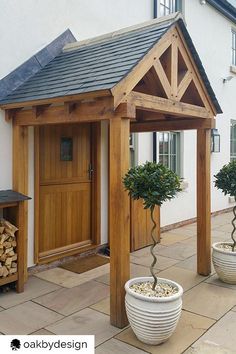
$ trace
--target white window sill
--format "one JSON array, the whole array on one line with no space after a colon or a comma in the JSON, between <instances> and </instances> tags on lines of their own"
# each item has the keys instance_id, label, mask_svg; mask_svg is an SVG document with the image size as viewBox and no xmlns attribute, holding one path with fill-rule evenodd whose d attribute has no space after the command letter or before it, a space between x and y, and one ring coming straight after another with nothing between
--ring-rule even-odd
<instances>
[{"instance_id":1,"label":"white window sill","mask_svg":"<svg viewBox=\"0 0 236 354\"><path fill-rule=\"evenodd\" d=\"M236 66L232 65L230 67L230 72L236 74Z\"/></svg>"}]
</instances>

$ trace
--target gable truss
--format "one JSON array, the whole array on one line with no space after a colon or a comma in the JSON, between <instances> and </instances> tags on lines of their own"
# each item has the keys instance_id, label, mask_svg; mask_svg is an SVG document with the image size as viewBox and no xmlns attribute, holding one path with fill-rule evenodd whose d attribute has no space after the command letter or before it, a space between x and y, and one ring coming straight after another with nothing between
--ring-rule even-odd
<instances>
[{"instance_id":1,"label":"gable truss","mask_svg":"<svg viewBox=\"0 0 236 354\"><path fill-rule=\"evenodd\" d=\"M166 33L161 39L126 77L117 85L112 90L114 97L115 107L121 102L128 102L134 104L137 109L145 111L158 112L163 114L184 117L213 118L216 114L215 109L207 92L194 62L182 36L181 32L176 25Z\"/></svg>"}]
</instances>

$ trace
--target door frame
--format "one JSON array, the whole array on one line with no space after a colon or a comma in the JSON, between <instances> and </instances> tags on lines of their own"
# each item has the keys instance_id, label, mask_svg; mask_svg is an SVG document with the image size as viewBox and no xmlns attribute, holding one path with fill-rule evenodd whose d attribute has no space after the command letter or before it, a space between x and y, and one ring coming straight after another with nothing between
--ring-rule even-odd
<instances>
[{"instance_id":1,"label":"door frame","mask_svg":"<svg viewBox=\"0 0 236 354\"><path fill-rule=\"evenodd\" d=\"M39 217L40 195L40 167L39 160L40 156L39 139L39 132L40 126L35 126L34 129L34 260L35 264L42 264L54 261L64 257L84 252L98 247L101 243L101 122L96 122L94 123L85 123L91 125L91 162L94 170L91 188L91 231L92 235L91 240L92 241L91 245L83 245L72 247L67 246L61 249L58 253L40 258L39 255L39 238L40 232L39 227L40 223Z\"/></svg>"}]
</instances>

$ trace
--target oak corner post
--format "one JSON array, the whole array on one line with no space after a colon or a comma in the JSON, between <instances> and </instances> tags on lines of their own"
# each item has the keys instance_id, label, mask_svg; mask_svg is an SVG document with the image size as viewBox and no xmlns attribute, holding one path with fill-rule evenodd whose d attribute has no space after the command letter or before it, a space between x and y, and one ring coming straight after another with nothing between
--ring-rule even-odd
<instances>
[{"instance_id":1,"label":"oak corner post","mask_svg":"<svg viewBox=\"0 0 236 354\"><path fill-rule=\"evenodd\" d=\"M18 192L23 194L28 195L28 126L22 126L16 125L13 121L13 189ZM24 266L24 270L21 271L25 273L24 274L25 282L28 276L27 269L27 255L28 241L27 237L28 221L28 202L26 201L20 205L19 224L22 230L21 235L21 243L24 244L22 253L23 255L21 261Z\"/></svg>"},{"instance_id":2,"label":"oak corner post","mask_svg":"<svg viewBox=\"0 0 236 354\"><path fill-rule=\"evenodd\" d=\"M111 255L110 262L110 284L111 290L110 305L111 311L110 320L112 325L121 328L125 327L128 323L125 310L125 291L124 286L130 275L130 261L129 257L130 251L130 200L128 194L124 189L123 183L122 179L129 168L129 143L130 119L120 117L110 118L109 125L109 228L110 250Z\"/></svg>"},{"instance_id":3,"label":"oak corner post","mask_svg":"<svg viewBox=\"0 0 236 354\"><path fill-rule=\"evenodd\" d=\"M197 132L197 270L199 274L206 276L210 274L211 270L211 196L210 198L211 191L210 168L211 153L210 149L211 135L211 129L198 129Z\"/></svg>"}]
</instances>

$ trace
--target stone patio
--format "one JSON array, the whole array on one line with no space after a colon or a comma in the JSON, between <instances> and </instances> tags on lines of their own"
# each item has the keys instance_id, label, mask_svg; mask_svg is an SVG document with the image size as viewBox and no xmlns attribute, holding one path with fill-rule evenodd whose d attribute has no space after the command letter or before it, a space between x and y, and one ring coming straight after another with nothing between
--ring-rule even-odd
<instances>
[{"instance_id":1,"label":"stone patio","mask_svg":"<svg viewBox=\"0 0 236 354\"><path fill-rule=\"evenodd\" d=\"M185 353L190 354L198 353L202 354L219 353L229 354L236 353L235 344L236 312L236 286L224 284L218 280L213 269L211 277L204 277L196 274L196 224L191 224L162 234L162 242L157 248L158 261L156 270L160 277L165 277L176 281L184 287L183 310L181 318L176 331L169 341L159 346L149 346L139 342L129 327L122 330L111 326L109 320L109 265L105 265L85 273L78 274L59 268L50 269L30 276L24 293L18 294L13 291L0 295L0 333L5 334L96 334L96 353L102 354L140 354L144 353L173 354ZM226 213L212 218L212 236L213 242L230 239L231 222L232 213ZM131 277L149 275L149 266L151 259L148 247L132 253L131 258Z\"/></svg>"}]
</instances>

